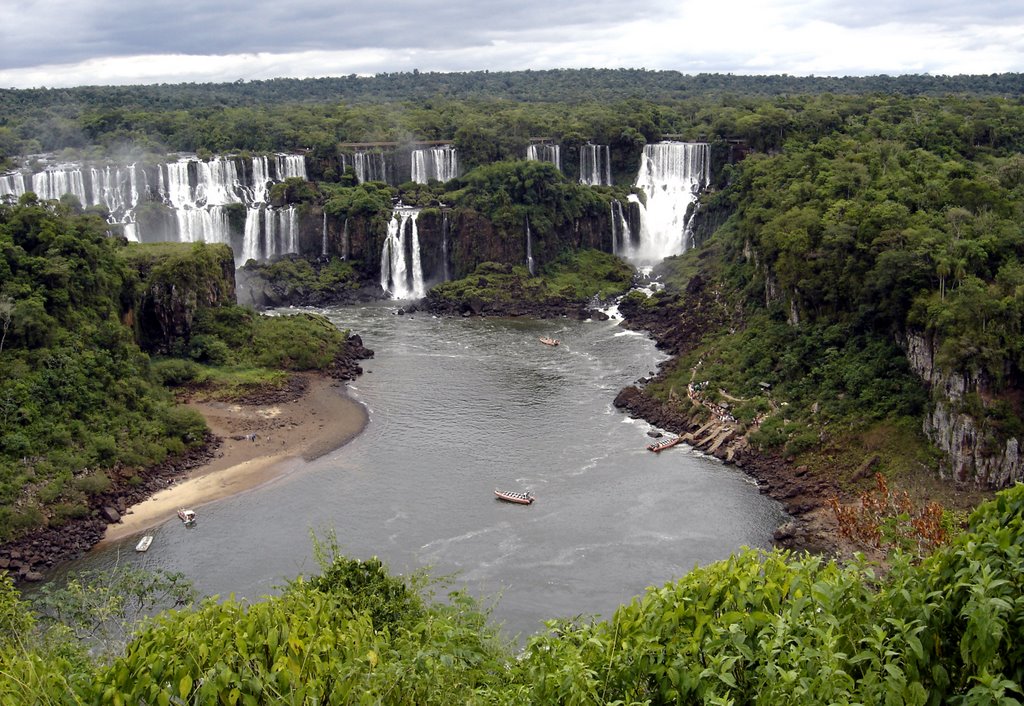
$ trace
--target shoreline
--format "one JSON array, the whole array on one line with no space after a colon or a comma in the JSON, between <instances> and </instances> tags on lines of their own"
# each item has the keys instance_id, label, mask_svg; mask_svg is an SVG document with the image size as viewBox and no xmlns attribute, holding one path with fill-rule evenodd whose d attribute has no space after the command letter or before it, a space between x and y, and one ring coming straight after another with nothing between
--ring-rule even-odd
<instances>
[{"instance_id":1,"label":"shoreline","mask_svg":"<svg viewBox=\"0 0 1024 706\"><path fill-rule=\"evenodd\" d=\"M192 468L183 476L171 481L168 487L127 508L118 522L107 525L106 531L96 546L104 546L176 518L177 509L184 506L194 508L262 486L291 472L300 460L308 462L344 446L364 430L369 418L364 406L347 395L343 383L326 376L300 373L302 388L299 394L287 400L249 404L233 402L194 401L187 404L202 414L212 432L221 441L209 460Z\"/></svg>"},{"instance_id":2,"label":"shoreline","mask_svg":"<svg viewBox=\"0 0 1024 706\"><path fill-rule=\"evenodd\" d=\"M349 334L345 353L334 360L324 371L292 372L283 388L257 391L244 402L221 402L199 399L181 402L201 413L208 427L202 443L147 469L111 469L111 487L91 498L88 514L53 527L44 525L0 547L0 572L12 576L16 585L43 581L57 566L85 554L98 545L119 541L176 518L179 506L199 506L264 485L296 469L299 465L342 447L364 430L370 416L363 405L347 395L346 383L364 373L359 361L374 357L357 334Z\"/></svg>"}]
</instances>

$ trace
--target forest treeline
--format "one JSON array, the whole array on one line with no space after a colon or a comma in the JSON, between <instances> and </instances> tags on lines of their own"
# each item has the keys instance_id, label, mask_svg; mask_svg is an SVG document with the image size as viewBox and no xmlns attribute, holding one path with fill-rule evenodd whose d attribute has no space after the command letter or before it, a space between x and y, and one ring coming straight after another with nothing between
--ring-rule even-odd
<instances>
[{"instance_id":1,"label":"forest treeline","mask_svg":"<svg viewBox=\"0 0 1024 706\"><path fill-rule=\"evenodd\" d=\"M921 74L830 77L776 75L686 74L676 71L585 68L511 71L434 72L386 72L371 76L347 76L301 79L238 80L231 83L192 83L128 86L87 86L67 88L11 89L0 90L0 109L7 113L26 107L41 109L76 103L100 106L127 106L161 110L169 107L187 109L215 106L232 107L302 103L419 101L434 98L463 99L504 99L529 102L571 102L642 97L660 102L722 94L762 97L789 94L863 94L870 93L936 96L950 94L1016 96L1024 92L1024 75L1017 73L978 75L925 75Z\"/></svg>"},{"instance_id":2,"label":"forest treeline","mask_svg":"<svg viewBox=\"0 0 1024 706\"><path fill-rule=\"evenodd\" d=\"M634 69L565 69L544 71L440 73L399 73L314 79L280 79L216 84L177 84L0 90L0 167L3 157L71 149L117 151L128 154L207 150L329 150L339 142L455 139L457 129L477 129L497 141L541 136L606 144L640 137L653 142L670 133L692 139L721 135L745 139L752 125L730 125L729 113L745 114L765 105L788 111L817 96L838 100L903 97L1018 98L1024 94L1024 74L929 76L924 75L848 77L743 76ZM718 116L714 119L703 113L709 109Z\"/></svg>"}]
</instances>

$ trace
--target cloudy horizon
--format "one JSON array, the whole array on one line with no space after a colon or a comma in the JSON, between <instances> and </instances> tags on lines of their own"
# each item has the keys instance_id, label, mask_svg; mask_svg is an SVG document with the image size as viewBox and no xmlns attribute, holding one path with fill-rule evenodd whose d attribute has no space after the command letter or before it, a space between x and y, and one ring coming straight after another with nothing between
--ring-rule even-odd
<instances>
[{"instance_id":1,"label":"cloudy horizon","mask_svg":"<svg viewBox=\"0 0 1024 706\"><path fill-rule=\"evenodd\" d=\"M192 0L139 2L132 0L52 0L0 7L0 88L17 88L207 82L379 74L385 72L451 72L570 68L640 68L697 73L776 74L828 76L989 74L1024 71L1024 4L1002 0L978 3L863 0L854 5L838 0L743 0L723 6L687 1L650 0L642 5L625 5L607 0L536 4L527 0L486 5L456 0L432 8L414 0L398 0L370 10L322 0L295 0L291 3Z\"/></svg>"}]
</instances>

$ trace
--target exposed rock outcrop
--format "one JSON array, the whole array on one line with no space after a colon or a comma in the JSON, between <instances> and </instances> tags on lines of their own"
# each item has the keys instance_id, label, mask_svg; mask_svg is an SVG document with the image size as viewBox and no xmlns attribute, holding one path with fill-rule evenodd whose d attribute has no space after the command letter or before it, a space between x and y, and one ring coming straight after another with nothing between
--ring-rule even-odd
<instances>
[{"instance_id":1,"label":"exposed rock outcrop","mask_svg":"<svg viewBox=\"0 0 1024 706\"><path fill-rule=\"evenodd\" d=\"M194 317L199 309L235 303L235 271L232 250L226 245L185 244L178 246L165 246L151 253L143 250L133 258L143 284L142 290L135 304L135 311L130 318L135 321L138 328L137 335L140 346L147 351L167 353L175 340L189 338Z\"/></svg>"},{"instance_id":2,"label":"exposed rock outcrop","mask_svg":"<svg viewBox=\"0 0 1024 706\"><path fill-rule=\"evenodd\" d=\"M804 466L795 466L783 457L753 449L737 425L706 414L697 408L663 403L636 386L630 386L620 391L614 401L614 405L659 427L680 435L689 446L741 468L757 481L760 492L778 500L791 519L776 531L774 538L776 546L832 555L838 551L835 520L826 500L839 492L831 480L814 476Z\"/></svg>"},{"instance_id":3,"label":"exposed rock outcrop","mask_svg":"<svg viewBox=\"0 0 1024 706\"><path fill-rule=\"evenodd\" d=\"M946 454L945 472L959 482L972 482L984 488L1003 488L1024 479L1024 457L1021 453L1021 439L999 433L984 415L986 401L992 398L991 385L982 377L975 377L960 371L945 371L935 362L939 343L933 336L919 332L909 332L901 341L911 367L930 387L932 394L932 406L925 416L923 430L930 440ZM970 414L967 410L969 395L976 403Z\"/></svg>"}]
</instances>

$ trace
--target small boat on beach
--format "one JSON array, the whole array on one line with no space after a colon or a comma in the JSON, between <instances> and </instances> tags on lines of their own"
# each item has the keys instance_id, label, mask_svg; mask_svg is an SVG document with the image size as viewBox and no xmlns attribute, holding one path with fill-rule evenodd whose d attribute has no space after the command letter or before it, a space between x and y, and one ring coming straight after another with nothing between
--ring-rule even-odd
<instances>
[{"instance_id":1,"label":"small boat on beach","mask_svg":"<svg viewBox=\"0 0 1024 706\"><path fill-rule=\"evenodd\" d=\"M527 505L532 504L535 498L531 495L529 491L524 492L512 491L504 491L495 489L494 493L498 499L508 502Z\"/></svg>"},{"instance_id":2,"label":"small boat on beach","mask_svg":"<svg viewBox=\"0 0 1024 706\"><path fill-rule=\"evenodd\" d=\"M177 513L180 520L186 525L194 524L196 520L196 514L194 510L182 508L178 508Z\"/></svg>"},{"instance_id":3,"label":"small boat on beach","mask_svg":"<svg viewBox=\"0 0 1024 706\"><path fill-rule=\"evenodd\" d=\"M678 436L673 436L671 437L665 437L647 446L647 449L656 453L671 447L681 442L681 438Z\"/></svg>"},{"instance_id":4,"label":"small boat on beach","mask_svg":"<svg viewBox=\"0 0 1024 706\"><path fill-rule=\"evenodd\" d=\"M548 337L540 337L539 340L542 343L549 346L559 346L560 340Z\"/></svg>"},{"instance_id":5,"label":"small boat on beach","mask_svg":"<svg viewBox=\"0 0 1024 706\"><path fill-rule=\"evenodd\" d=\"M153 536L147 535L141 538L134 549L138 552L143 552L147 551L151 544L153 540Z\"/></svg>"}]
</instances>

